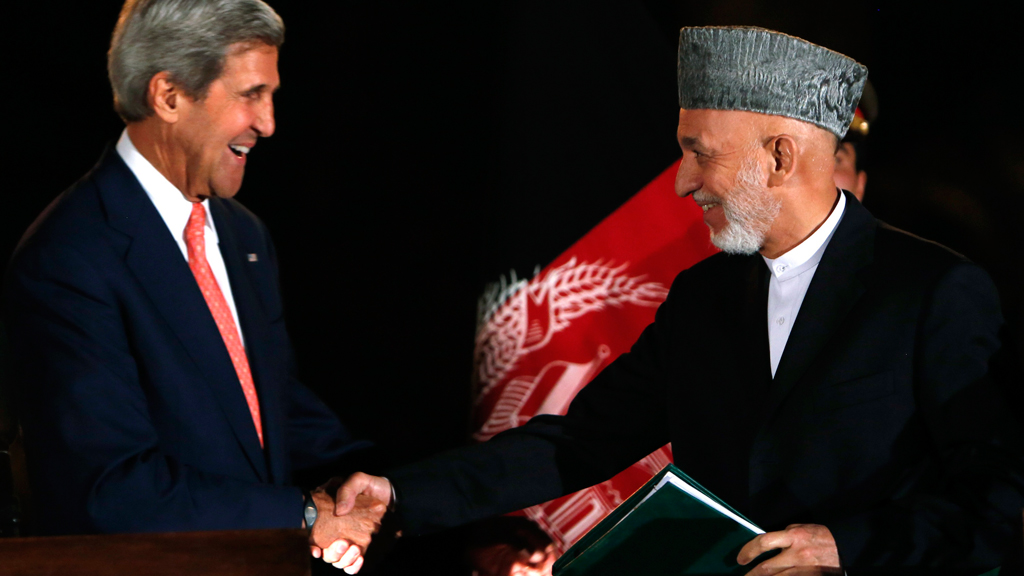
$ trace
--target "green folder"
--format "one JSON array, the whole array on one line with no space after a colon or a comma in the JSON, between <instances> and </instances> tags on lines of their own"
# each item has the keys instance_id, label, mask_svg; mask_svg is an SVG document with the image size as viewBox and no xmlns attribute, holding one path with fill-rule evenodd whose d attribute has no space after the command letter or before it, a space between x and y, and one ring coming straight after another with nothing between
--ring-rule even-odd
<instances>
[{"instance_id":1,"label":"green folder","mask_svg":"<svg viewBox=\"0 0 1024 576\"><path fill-rule=\"evenodd\" d=\"M739 566L735 559L741 548L762 530L677 468L670 464L660 472L572 546L555 564L553 572L555 576L585 576L642 574L646 576L669 575L717 575L746 574L761 558L747 566Z\"/></svg>"}]
</instances>

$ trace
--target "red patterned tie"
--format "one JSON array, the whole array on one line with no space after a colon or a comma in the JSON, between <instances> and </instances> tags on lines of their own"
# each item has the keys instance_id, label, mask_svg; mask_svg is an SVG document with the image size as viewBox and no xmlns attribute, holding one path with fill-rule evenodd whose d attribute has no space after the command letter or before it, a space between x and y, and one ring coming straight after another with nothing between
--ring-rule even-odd
<instances>
[{"instance_id":1,"label":"red patterned tie","mask_svg":"<svg viewBox=\"0 0 1024 576\"><path fill-rule=\"evenodd\" d=\"M239 332L227 303L207 261L205 249L204 231L206 212L201 203L194 203L185 232L189 265L200 288L226 346L239 380L261 444L263 445L262 429L259 404L245 350L241 342Z\"/></svg>"}]
</instances>

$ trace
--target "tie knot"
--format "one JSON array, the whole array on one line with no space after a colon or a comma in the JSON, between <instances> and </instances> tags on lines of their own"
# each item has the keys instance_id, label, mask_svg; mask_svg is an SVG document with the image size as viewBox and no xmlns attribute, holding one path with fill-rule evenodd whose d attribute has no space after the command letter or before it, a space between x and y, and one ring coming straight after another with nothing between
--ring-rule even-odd
<instances>
[{"instance_id":1,"label":"tie knot","mask_svg":"<svg viewBox=\"0 0 1024 576\"><path fill-rule=\"evenodd\" d=\"M206 212L202 203L193 203L192 209L189 218L185 231L185 237L189 255L189 261L193 262L196 256L204 256L204 231ZM195 250L196 254L192 254Z\"/></svg>"},{"instance_id":2,"label":"tie knot","mask_svg":"<svg viewBox=\"0 0 1024 576\"><path fill-rule=\"evenodd\" d=\"M196 235L202 236L205 223L206 213L202 203L197 202L193 204L186 228L186 236L189 237Z\"/></svg>"}]
</instances>

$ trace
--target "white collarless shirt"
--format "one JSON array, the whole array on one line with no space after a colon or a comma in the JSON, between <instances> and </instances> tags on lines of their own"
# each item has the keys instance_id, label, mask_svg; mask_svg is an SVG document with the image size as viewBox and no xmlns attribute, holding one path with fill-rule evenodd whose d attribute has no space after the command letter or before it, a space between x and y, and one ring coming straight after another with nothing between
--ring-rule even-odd
<instances>
[{"instance_id":1,"label":"white collarless shirt","mask_svg":"<svg viewBox=\"0 0 1024 576\"><path fill-rule=\"evenodd\" d=\"M124 129L116 145L117 152L137 179L163 220L187 262L188 256L185 231L193 206L173 184L168 180L137 150ZM244 341L230 284L223 258L219 249L219 241L214 222L209 210L208 200L203 200L202 205L206 212L204 238L206 257L216 281L226 301L238 330L240 340L244 347Z\"/></svg>"},{"instance_id":2,"label":"white collarless shirt","mask_svg":"<svg viewBox=\"0 0 1024 576\"><path fill-rule=\"evenodd\" d=\"M774 377L799 310L820 260L844 212L846 203L845 195L840 191L838 201L824 223L809 237L801 243L776 259L763 258L771 273L769 288L767 313L770 350L771 370Z\"/></svg>"}]
</instances>

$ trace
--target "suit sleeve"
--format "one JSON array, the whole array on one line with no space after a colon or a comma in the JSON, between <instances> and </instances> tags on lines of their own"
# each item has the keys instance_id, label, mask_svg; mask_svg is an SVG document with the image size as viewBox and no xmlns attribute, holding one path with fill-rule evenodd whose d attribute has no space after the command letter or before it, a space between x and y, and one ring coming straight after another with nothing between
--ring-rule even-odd
<instances>
[{"instance_id":1,"label":"suit sleeve","mask_svg":"<svg viewBox=\"0 0 1024 576\"><path fill-rule=\"evenodd\" d=\"M397 490L399 515L405 531L412 534L434 531L539 504L606 480L670 441L665 399L665 377L671 344L664 326L676 305L671 294L658 310L655 322L648 326L629 352L619 357L576 395L565 416L538 415L521 427L508 430L481 444L458 449L390 472L388 476ZM673 286L672 293L686 292Z\"/></svg>"},{"instance_id":2,"label":"suit sleeve","mask_svg":"<svg viewBox=\"0 0 1024 576\"><path fill-rule=\"evenodd\" d=\"M50 245L45 249L26 250L8 273L5 294L20 409L27 444L37 526L48 533L208 530L239 528L298 528L301 523L301 493L298 488L254 483L203 472L162 452L133 350L119 302L101 274L71 246Z\"/></svg>"},{"instance_id":3,"label":"suit sleeve","mask_svg":"<svg viewBox=\"0 0 1024 576\"><path fill-rule=\"evenodd\" d=\"M976 266L964 263L951 268L937 283L918 326L918 348L915 360L915 394L932 450L931 464L913 489L878 508L830 524L843 562L852 575L860 568L888 567L906 574L906 566L925 570L962 568L976 574L1000 564L1016 533L1019 539L1020 512L1024 506L1024 476L1021 443L1024 436L999 392L1005 379L1020 379L1013 362L1004 362L1003 355L1014 353L1002 346L999 335L1002 320L997 293L987 274Z\"/></svg>"}]
</instances>

